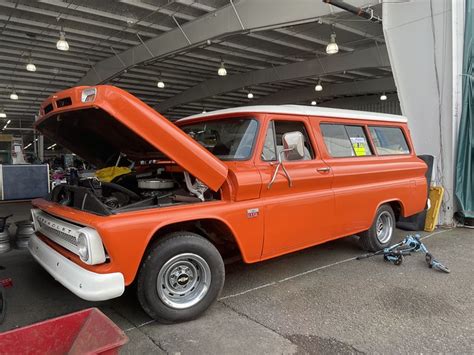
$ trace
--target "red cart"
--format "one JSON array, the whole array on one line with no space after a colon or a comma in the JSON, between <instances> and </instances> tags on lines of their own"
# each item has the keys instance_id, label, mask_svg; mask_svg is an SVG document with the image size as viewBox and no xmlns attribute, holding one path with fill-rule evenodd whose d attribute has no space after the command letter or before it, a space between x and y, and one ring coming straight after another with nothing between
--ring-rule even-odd
<instances>
[{"instance_id":1,"label":"red cart","mask_svg":"<svg viewBox=\"0 0 474 355\"><path fill-rule=\"evenodd\" d=\"M101 312L96 307L84 310L48 320L0 334L0 354L97 354L117 354L120 347L128 342L128 338L123 331Z\"/></svg>"}]
</instances>

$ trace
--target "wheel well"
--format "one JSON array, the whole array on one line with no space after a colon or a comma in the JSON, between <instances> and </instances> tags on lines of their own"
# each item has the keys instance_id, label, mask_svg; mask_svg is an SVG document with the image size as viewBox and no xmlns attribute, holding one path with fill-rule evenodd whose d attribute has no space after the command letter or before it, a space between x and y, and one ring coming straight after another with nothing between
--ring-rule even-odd
<instances>
[{"instance_id":1,"label":"wheel well","mask_svg":"<svg viewBox=\"0 0 474 355\"><path fill-rule=\"evenodd\" d=\"M400 201L391 201L386 203L389 205L390 205L395 215L395 218L397 222L402 215L403 217L403 207Z\"/></svg>"},{"instance_id":2,"label":"wheel well","mask_svg":"<svg viewBox=\"0 0 474 355\"><path fill-rule=\"evenodd\" d=\"M167 235L173 232L184 231L195 233L200 235L209 240L218 250L223 258L224 259L235 257L241 258L242 256L234 235L227 225L222 221L215 219L198 219L200 220L195 220L179 222L167 225L159 229L153 236L149 243L150 246L154 241Z\"/></svg>"}]
</instances>

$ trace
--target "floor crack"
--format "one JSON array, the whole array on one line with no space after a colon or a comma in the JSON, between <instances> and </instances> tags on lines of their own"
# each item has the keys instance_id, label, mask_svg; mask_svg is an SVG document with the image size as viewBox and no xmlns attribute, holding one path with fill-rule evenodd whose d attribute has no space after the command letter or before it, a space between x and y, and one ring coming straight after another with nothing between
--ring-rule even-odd
<instances>
[{"instance_id":1,"label":"floor crack","mask_svg":"<svg viewBox=\"0 0 474 355\"><path fill-rule=\"evenodd\" d=\"M133 325L133 328L132 328L126 330L137 330L142 334L148 338L154 345L164 352L168 354L169 352L165 350L162 346L159 341L157 341L149 335L142 330L144 324L145 325L150 324L153 322L152 321L145 323L142 325L136 325L135 323L113 307L110 307L111 310Z\"/></svg>"},{"instance_id":2,"label":"floor crack","mask_svg":"<svg viewBox=\"0 0 474 355\"><path fill-rule=\"evenodd\" d=\"M240 311L228 304L222 301L217 301L220 303L225 307L250 321L251 321L265 328L281 337L282 337L297 347L299 346L289 339L289 338L275 330L269 327L255 319Z\"/></svg>"}]
</instances>

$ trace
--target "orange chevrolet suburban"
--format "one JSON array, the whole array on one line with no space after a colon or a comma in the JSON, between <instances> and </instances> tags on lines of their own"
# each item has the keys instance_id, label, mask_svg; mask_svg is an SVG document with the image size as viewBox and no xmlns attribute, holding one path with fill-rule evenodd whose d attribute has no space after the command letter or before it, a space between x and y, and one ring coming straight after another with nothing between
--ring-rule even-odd
<instances>
[{"instance_id":1,"label":"orange chevrolet suburban","mask_svg":"<svg viewBox=\"0 0 474 355\"><path fill-rule=\"evenodd\" d=\"M104 300L121 296L126 286L135 283L140 304L151 317L166 322L184 321L197 317L216 300L224 284L224 258L239 256L247 263L253 263L354 234L359 235L362 246L368 250L377 250L390 245L397 218L416 214L424 209L427 199L426 164L415 155L406 119L402 116L334 109L290 105L274 106L250 106L211 112L185 118L173 124L133 95L113 86L74 87L53 95L42 104L36 130L100 168L112 166L121 160L134 167L130 173L119 176L110 182L102 182L94 177L56 186L48 199L34 199L32 213L36 232L29 244L30 253L50 274L72 292L85 300Z\"/></svg>"}]
</instances>

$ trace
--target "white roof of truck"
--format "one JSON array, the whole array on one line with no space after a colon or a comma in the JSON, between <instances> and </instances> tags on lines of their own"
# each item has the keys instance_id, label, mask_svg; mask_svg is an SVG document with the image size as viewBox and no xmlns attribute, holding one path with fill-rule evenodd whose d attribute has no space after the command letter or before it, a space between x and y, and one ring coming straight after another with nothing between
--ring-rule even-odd
<instances>
[{"instance_id":1,"label":"white roof of truck","mask_svg":"<svg viewBox=\"0 0 474 355\"><path fill-rule=\"evenodd\" d=\"M384 121L406 123L408 118L398 115L361 111L320 107L315 107L300 105L257 105L255 106L247 106L218 110L189 116L177 121L180 122L197 118L201 118L233 113L264 113L287 114L311 116L316 116L342 118L380 121Z\"/></svg>"}]
</instances>

